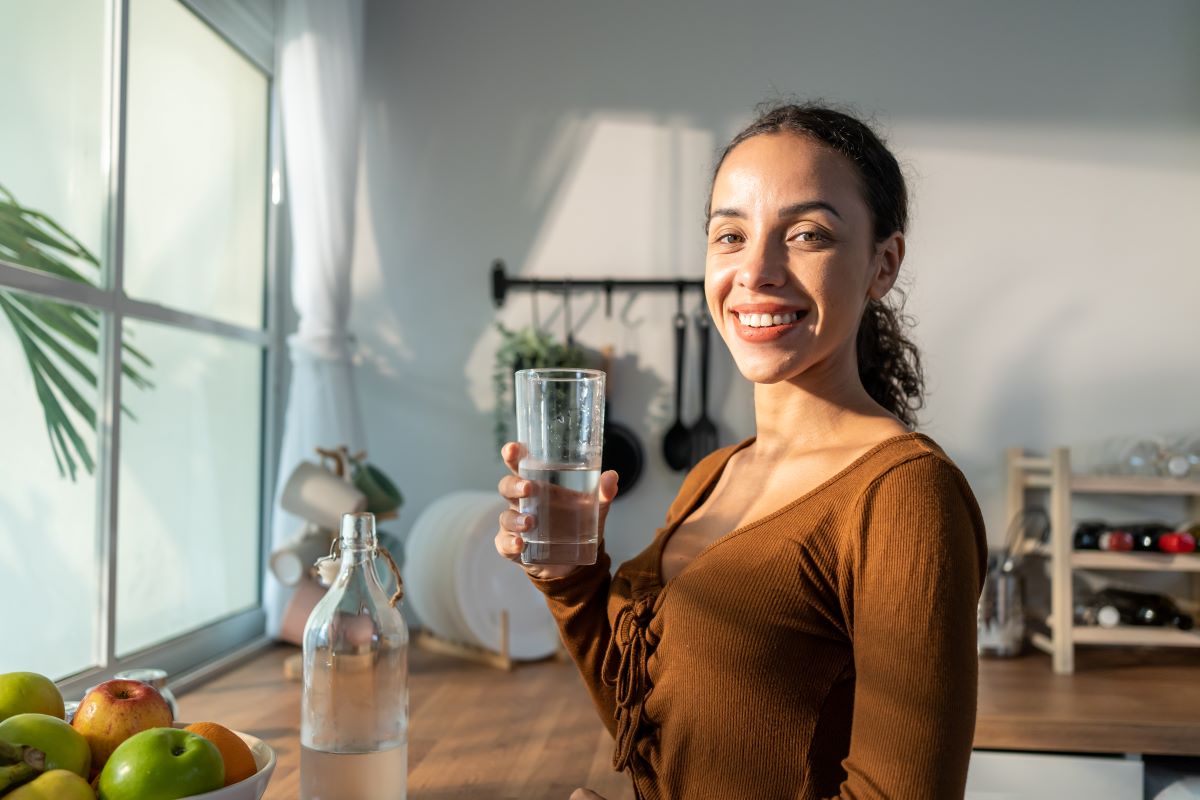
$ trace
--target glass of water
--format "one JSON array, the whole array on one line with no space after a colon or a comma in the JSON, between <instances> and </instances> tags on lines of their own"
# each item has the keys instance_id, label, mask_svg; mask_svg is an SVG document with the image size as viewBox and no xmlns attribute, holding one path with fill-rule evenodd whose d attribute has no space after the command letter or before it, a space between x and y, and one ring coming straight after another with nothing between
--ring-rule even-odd
<instances>
[{"instance_id":1,"label":"glass of water","mask_svg":"<svg viewBox=\"0 0 1200 800\"><path fill-rule=\"evenodd\" d=\"M575 369L533 369L517 371L514 377L518 441L525 450L517 471L535 486L530 496L520 500L520 511L534 516L533 526L524 534L523 564L594 564L597 560L599 495L604 421L605 373L597 370Z\"/></svg>"}]
</instances>

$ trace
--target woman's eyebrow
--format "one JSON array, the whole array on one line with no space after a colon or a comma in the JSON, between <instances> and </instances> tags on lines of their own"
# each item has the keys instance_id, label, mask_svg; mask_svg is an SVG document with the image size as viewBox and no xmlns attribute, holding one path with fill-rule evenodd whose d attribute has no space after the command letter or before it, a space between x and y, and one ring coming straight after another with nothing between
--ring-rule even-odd
<instances>
[{"instance_id":1,"label":"woman's eyebrow","mask_svg":"<svg viewBox=\"0 0 1200 800\"><path fill-rule=\"evenodd\" d=\"M782 208L779 212L780 218L798 215L815 210L824 210L841 220L842 216L837 209L827 202L818 200L796 203ZM746 213L737 208L727 207L713 210L708 217L708 222L717 217L746 218Z\"/></svg>"},{"instance_id":2,"label":"woman's eyebrow","mask_svg":"<svg viewBox=\"0 0 1200 800\"><path fill-rule=\"evenodd\" d=\"M717 217L745 218L746 214L740 210L735 208L720 208L712 210L708 217L708 222Z\"/></svg>"},{"instance_id":3,"label":"woman's eyebrow","mask_svg":"<svg viewBox=\"0 0 1200 800\"><path fill-rule=\"evenodd\" d=\"M815 200L793 204L783 208L779 212L779 217L785 217L798 215L815 210L824 210L841 220L842 216L832 205L824 201Z\"/></svg>"}]
</instances>

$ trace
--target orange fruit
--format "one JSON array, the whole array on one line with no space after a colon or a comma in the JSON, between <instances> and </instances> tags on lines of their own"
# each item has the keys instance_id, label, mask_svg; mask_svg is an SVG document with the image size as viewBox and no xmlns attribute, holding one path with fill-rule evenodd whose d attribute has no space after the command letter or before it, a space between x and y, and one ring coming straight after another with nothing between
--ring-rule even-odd
<instances>
[{"instance_id":1,"label":"orange fruit","mask_svg":"<svg viewBox=\"0 0 1200 800\"><path fill-rule=\"evenodd\" d=\"M212 722L198 722L186 725L185 730L196 734L212 742L220 752L225 765L225 787L234 784L252 776L257 772L257 767L250 748L237 734L222 725Z\"/></svg>"}]
</instances>

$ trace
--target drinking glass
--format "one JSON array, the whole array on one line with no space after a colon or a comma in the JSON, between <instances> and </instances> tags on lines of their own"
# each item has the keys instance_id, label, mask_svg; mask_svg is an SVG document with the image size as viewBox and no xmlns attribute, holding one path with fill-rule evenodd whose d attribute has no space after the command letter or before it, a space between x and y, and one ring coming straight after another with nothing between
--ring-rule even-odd
<instances>
[{"instance_id":1,"label":"drinking glass","mask_svg":"<svg viewBox=\"0 0 1200 800\"><path fill-rule=\"evenodd\" d=\"M533 494L520 500L520 511L534 516L532 528L523 535L525 543L521 561L525 564L594 564L597 560L599 495L604 419L605 373L596 369L529 369L516 372L514 378L518 440L524 451L518 466L519 475L533 483Z\"/></svg>"}]
</instances>

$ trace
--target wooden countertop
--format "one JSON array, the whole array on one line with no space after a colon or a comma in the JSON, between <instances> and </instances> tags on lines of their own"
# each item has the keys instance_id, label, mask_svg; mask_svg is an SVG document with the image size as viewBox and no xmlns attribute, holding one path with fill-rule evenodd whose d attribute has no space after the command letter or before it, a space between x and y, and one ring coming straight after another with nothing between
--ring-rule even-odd
<instances>
[{"instance_id":1,"label":"wooden countertop","mask_svg":"<svg viewBox=\"0 0 1200 800\"><path fill-rule=\"evenodd\" d=\"M1053 674L1049 656L1037 653L1013 659L981 659L975 746L980 749L1037 750L1071 752L1200 755L1200 652L1195 650L1082 648L1076 650L1076 673L1067 677Z\"/></svg>"},{"instance_id":2,"label":"wooden countertop","mask_svg":"<svg viewBox=\"0 0 1200 800\"><path fill-rule=\"evenodd\" d=\"M574 787L588 786L610 800L633 800L627 778L611 770L612 743L572 665L555 661L522 665L509 673L414 649L410 651L410 692L409 797L413 800L450 800L454 798L521 798L525 800L567 800ZM1016 659L981 661L979 701L975 748L987 749L1200 755L1200 655L1195 652L1079 651L1074 676L1054 676L1047 656L1035 654ZM265 739L278 753L278 764L266 800L293 800L299 794L299 684L282 679L282 663L296 648L278 646L180 698L182 720L211 720Z\"/></svg>"}]
</instances>

